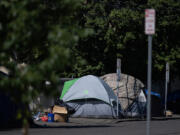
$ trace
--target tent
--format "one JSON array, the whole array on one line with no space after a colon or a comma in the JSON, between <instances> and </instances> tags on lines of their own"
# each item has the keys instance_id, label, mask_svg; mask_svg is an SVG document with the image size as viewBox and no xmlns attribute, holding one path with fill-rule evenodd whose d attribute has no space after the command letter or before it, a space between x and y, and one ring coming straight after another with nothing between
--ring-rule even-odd
<instances>
[{"instance_id":1,"label":"tent","mask_svg":"<svg viewBox=\"0 0 180 135\"><path fill-rule=\"evenodd\" d=\"M137 97L137 98L134 99L132 104L130 105L129 106L125 111L124 114L124 116L129 117L145 117L146 113L145 115L146 111L146 98L143 91L140 91L140 93Z\"/></svg>"},{"instance_id":2,"label":"tent","mask_svg":"<svg viewBox=\"0 0 180 135\"><path fill-rule=\"evenodd\" d=\"M120 77L119 86L119 92L118 96L120 105L124 113L123 113L125 117L144 117L146 109L146 98L143 91L144 84L138 79L132 76L125 74L122 73ZM115 73L112 73L101 76L101 77L112 89L114 92L116 96L117 94L117 74Z\"/></svg>"},{"instance_id":3,"label":"tent","mask_svg":"<svg viewBox=\"0 0 180 135\"><path fill-rule=\"evenodd\" d=\"M91 75L88 75L77 79L65 82L60 98L62 100L66 103L71 107L75 109L75 113L71 116L74 117L85 117L104 118L112 118L116 117L116 102L117 98L110 87L101 79L95 76Z\"/></svg>"}]
</instances>

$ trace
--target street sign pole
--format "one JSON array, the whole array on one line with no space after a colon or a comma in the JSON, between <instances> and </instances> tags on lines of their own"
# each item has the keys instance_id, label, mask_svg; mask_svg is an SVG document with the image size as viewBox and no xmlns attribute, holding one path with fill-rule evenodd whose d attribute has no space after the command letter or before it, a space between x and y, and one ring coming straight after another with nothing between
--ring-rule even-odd
<instances>
[{"instance_id":1,"label":"street sign pole","mask_svg":"<svg viewBox=\"0 0 180 135\"><path fill-rule=\"evenodd\" d=\"M148 38L148 76L147 80L148 88L148 92L147 107L147 133L145 134L150 135L150 126L151 112L151 86L152 72L152 35L149 35Z\"/></svg>"},{"instance_id":2,"label":"street sign pole","mask_svg":"<svg viewBox=\"0 0 180 135\"><path fill-rule=\"evenodd\" d=\"M169 76L169 63L167 61L166 66L166 74L165 87L165 110L164 111L166 117L167 105L167 96L168 90Z\"/></svg>"},{"instance_id":3,"label":"street sign pole","mask_svg":"<svg viewBox=\"0 0 180 135\"><path fill-rule=\"evenodd\" d=\"M119 97L118 99L119 95L119 86L121 71L121 59L118 58L117 61L117 118L119 118Z\"/></svg>"},{"instance_id":4,"label":"street sign pole","mask_svg":"<svg viewBox=\"0 0 180 135\"><path fill-rule=\"evenodd\" d=\"M145 12L145 34L149 35L148 36L148 65L147 69L148 67L147 80L148 91L147 104L147 116L146 131L146 135L150 135L150 129L151 113L151 85L152 81L151 83L152 77L152 35L155 34L155 10L153 9L146 9Z\"/></svg>"}]
</instances>

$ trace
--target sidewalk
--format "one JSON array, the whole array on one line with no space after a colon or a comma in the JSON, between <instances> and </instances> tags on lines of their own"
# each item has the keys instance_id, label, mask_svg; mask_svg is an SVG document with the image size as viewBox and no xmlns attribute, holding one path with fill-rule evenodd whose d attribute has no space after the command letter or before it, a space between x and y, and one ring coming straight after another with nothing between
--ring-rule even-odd
<instances>
[{"instance_id":1,"label":"sidewalk","mask_svg":"<svg viewBox=\"0 0 180 135\"><path fill-rule=\"evenodd\" d=\"M135 118L119 119L97 119L93 118L95 119L89 118L69 118L69 122L46 122L38 121L34 121L34 126L41 127L45 127L49 128L54 127L80 127L85 126L83 127L90 126L109 126L116 125L118 123L122 122L139 121L145 121L146 119ZM179 119L180 119L180 115L174 115L171 117L154 117L153 116L152 121L164 120Z\"/></svg>"}]
</instances>

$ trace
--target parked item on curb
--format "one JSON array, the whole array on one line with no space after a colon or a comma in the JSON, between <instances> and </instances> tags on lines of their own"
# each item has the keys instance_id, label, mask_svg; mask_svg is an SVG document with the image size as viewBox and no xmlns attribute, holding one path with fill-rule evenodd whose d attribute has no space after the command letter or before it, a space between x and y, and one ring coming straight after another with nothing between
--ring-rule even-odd
<instances>
[{"instance_id":1,"label":"parked item on curb","mask_svg":"<svg viewBox=\"0 0 180 135\"><path fill-rule=\"evenodd\" d=\"M173 115L172 111L168 110L165 112L166 117L172 117Z\"/></svg>"},{"instance_id":2,"label":"parked item on curb","mask_svg":"<svg viewBox=\"0 0 180 135\"><path fill-rule=\"evenodd\" d=\"M48 113L48 122L54 122L54 114L52 113Z\"/></svg>"},{"instance_id":3,"label":"parked item on curb","mask_svg":"<svg viewBox=\"0 0 180 135\"><path fill-rule=\"evenodd\" d=\"M68 120L68 112L66 108L64 107L60 107L62 106L55 105L53 108L54 117L54 121L57 122L67 122Z\"/></svg>"},{"instance_id":4,"label":"parked item on curb","mask_svg":"<svg viewBox=\"0 0 180 135\"><path fill-rule=\"evenodd\" d=\"M68 115L72 115L75 111L75 109L70 106L62 100L58 98L55 103L56 106L65 107L67 109Z\"/></svg>"},{"instance_id":5,"label":"parked item on curb","mask_svg":"<svg viewBox=\"0 0 180 135\"><path fill-rule=\"evenodd\" d=\"M41 119L43 122L47 122L48 121L48 117L47 116L43 116L42 118L41 116Z\"/></svg>"},{"instance_id":6,"label":"parked item on curb","mask_svg":"<svg viewBox=\"0 0 180 135\"><path fill-rule=\"evenodd\" d=\"M33 119L37 121L41 120L40 119L40 114L42 113L38 112L37 114L33 116Z\"/></svg>"},{"instance_id":7,"label":"parked item on curb","mask_svg":"<svg viewBox=\"0 0 180 135\"><path fill-rule=\"evenodd\" d=\"M55 112L54 117L55 122L68 122L68 118L66 114L62 114L56 113Z\"/></svg>"}]
</instances>

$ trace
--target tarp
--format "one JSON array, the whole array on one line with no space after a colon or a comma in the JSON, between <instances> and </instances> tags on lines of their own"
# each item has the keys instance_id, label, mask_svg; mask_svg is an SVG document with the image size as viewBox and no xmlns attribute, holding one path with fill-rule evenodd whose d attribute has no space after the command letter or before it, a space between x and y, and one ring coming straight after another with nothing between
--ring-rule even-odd
<instances>
[{"instance_id":1,"label":"tarp","mask_svg":"<svg viewBox=\"0 0 180 135\"><path fill-rule=\"evenodd\" d=\"M100 77L113 89L113 90L116 95L117 95L117 83L120 83L119 84L119 92L118 97L120 102L119 103L120 105L124 116L131 117L140 117L145 115L146 103L146 98L143 91L144 84L138 79L132 76L125 74L122 73L120 77L120 81L118 82L117 81L117 74L115 73L110 73Z\"/></svg>"},{"instance_id":2,"label":"tarp","mask_svg":"<svg viewBox=\"0 0 180 135\"><path fill-rule=\"evenodd\" d=\"M152 91L151 90L151 95L153 95L159 98L161 98L161 95L159 93ZM147 95L148 94L148 90L146 88L145 90L145 94Z\"/></svg>"},{"instance_id":3,"label":"tarp","mask_svg":"<svg viewBox=\"0 0 180 135\"><path fill-rule=\"evenodd\" d=\"M144 84L138 79L130 75L125 74L121 73L119 84L119 94L118 96L122 109L125 110L133 103L135 99L137 99L138 96L142 90L142 89L144 86ZM112 88L112 89L117 96L117 74L115 73L109 73L111 74L107 74L100 77Z\"/></svg>"}]
</instances>

